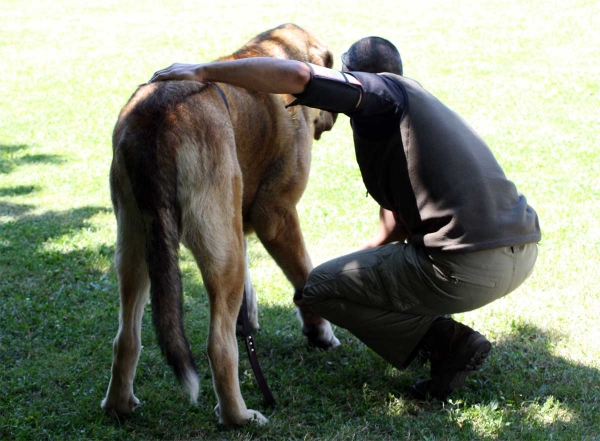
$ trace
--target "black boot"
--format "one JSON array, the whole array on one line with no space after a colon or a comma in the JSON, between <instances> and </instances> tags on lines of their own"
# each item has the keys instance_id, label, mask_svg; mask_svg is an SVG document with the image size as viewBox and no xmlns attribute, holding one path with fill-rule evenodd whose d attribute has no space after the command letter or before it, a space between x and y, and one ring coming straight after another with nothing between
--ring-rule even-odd
<instances>
[{"instance_id":1,"label":"black boot","mask_svg":"<svg viewBox=\"0 0 600 441\"><path fill-rule=\"evenodd\" d=\"M420 344L420 351L421 356L429 359L431 367L430 372L431 378L426 380L420 380L409 388L409 393L419 399L425 399L428 395L434 398L444 399L455 389L464 385L467 375L471 372L479 369L483 364L491 348L491 344L484 336L470 328L450 318L441 318L434 322L423 338Z\"/></svg>"}]
</instances>

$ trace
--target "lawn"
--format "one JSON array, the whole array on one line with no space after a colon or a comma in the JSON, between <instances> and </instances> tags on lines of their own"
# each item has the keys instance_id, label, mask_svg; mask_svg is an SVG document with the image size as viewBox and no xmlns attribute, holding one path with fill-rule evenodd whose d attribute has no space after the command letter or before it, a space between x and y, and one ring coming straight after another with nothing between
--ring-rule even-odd
<instances>
[{"instance_id":1,"label":"lawn","mask_svg":"<svg viewBox=\"0 0 600 441\"><path fill-rule=\"evenodd\" d=\"M538 1L509 0L411 1L241 1L219 2L111 0L101 2L0 0L0 440L92 439L127 440L600 440L600 276L600 3L594 0ZM240 383L246 403L269 417L269 425L229 430L219 427L212 409L216 403L205 348L209 302L190 252L181 249L187 334L196 357L202 387L198 405L191 405L159 351L148 313L142 329L143 348L134 389L144 406L128 419L107 415L99 408L109 381L113 338L118 328L118 298L112 261L116 228L108 187L112 129L119 111L138 85L147 81L153 72L174 62L199 62L230 54L259 32L291 21L315 33L329 45L340 69L339 55L357 38L376 34L392 40L401 50L407 77L413 78L462 115L485 137L508 175L539 214L543 235L535 274L513 294L479 310L457 316L486 335L494 346L486 365L446 402L409 400L404 389L428 372L417 365L403 372L392 369L345 330L335 330L343 345L330 353L307 348L294 315L291 286L257 240L251 238L250 265L259 300L261 332L255 337L261 363L277 402L275 409L265 406L241 345ZM314 265L355 249L374 233L378 207L366 195L354 157L348 119L341 115L333 131L314 144L310 183L298 209Z\"/></svg>"}]
</instances>

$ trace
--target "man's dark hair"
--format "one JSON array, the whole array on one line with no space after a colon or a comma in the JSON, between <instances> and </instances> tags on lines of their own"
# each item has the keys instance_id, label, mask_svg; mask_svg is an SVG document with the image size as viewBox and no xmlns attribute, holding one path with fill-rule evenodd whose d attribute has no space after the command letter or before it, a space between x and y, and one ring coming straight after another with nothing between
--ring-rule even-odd
<instances>
[{"instance_id":1,"label":"man's dark hair","mask_svg":"<svg viewBox=\"0 0 600 441\"><path fill-rule=\"evenodd\" d=\"M349 70L376 73L387 72L402 75L403 71L402 63L399 51L390 41L376 36L372 36L363 38L355 42L341 57L344 64Z\"/></svg>"}]
</instances>

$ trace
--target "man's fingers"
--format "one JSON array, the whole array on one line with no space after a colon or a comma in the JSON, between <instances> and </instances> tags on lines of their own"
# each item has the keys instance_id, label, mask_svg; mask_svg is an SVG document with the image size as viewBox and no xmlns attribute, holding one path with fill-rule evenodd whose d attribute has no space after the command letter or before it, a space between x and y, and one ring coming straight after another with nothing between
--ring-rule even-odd
<instances>
[{"instance_id":1,"label":"man's fingers","mask_svg":"<svg viewBox=\"0 0 600 441\"><path fill-rule=\"evenodd\" d=\"M159 80L158 79L161 73L161 71L156 71L158 72L155 72L149 81L149 83L155 82Z\"/></svg>"},{"instance_id":2,"label":"man's fingers","mask_svg":"<svg viewBox=\"0 0 600 441\"><path fill-rule=\"evenodd\" d=\"M172 65L166 68L164 68L155 72L151 78L149 82L151 83L152 82L163 81L167 79L173 79L171 78L167 78L171 72L176 66L176 64L172 64Z\"/></svg>"},{"instance_id":3,"label":"man's fingers","mask_svg":"<svg viewBox=\"0 0 600 441\"><path fill-rule=\"evenodd\" d=\"M163 81L165 76L167 75L170 70L172 66L165 68L155 72L149 82L152 82Z\"/></svg>"},{"instance_id":4,"label":"man's fingers","mask_svg":"<svg viewBox=\"0 0 600 441\"><path fill-rule=\"evenodd\" d=\"M154 73L149 82L167 81L174 80L189 80L193 81L198 79L196 78L195 70L198 65L190 64L179 63L175 63L170 66Z\"/></svg>"},{"instance_id":5,"label":"man's fingers","mask_svg":"<svg viewBox=\"0 0 600 441\"><path fill-rule=\"evenodd\" d=\"M157 73L159 74L155 74L151 79L150 82L154 82L163 81L164 79L162 75L163 74Z\"/></svg>"}]
</instances>

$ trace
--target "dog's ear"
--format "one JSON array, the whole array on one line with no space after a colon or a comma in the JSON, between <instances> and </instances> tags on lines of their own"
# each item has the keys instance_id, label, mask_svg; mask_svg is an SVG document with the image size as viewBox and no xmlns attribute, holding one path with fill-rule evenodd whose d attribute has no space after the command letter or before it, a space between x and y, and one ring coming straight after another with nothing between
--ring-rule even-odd
<instances>
[{"instance_id":1,"label":"dog's ear","mask_svg":"<svg viewBox=\"0 0 600 441\"><path fill-rule=\"evenodd\" d=\"M319 47L313 47L311 55L311 63L323 66L329 68L333 68L333 55L331 51L324 46Z\"/></svg>"},{"instance_id":2,"label":"dog's ear","mask_svg":"<svg viewBox=\"0 0 600 441\"><path fill-rule=\"evenodd\" d=\"M319 140L323 132L331 130L337 118L338 114L322 110L318 110L315 117L314 122L314 139Z\"/></svg>"},{"instance_id":3,"label":"dog's ear","mask_svg":"<svg viewBox=\"0 0 600 441\"><path fill-rule=\"evenodd\" d=\"M309 54L310 62L314 64L323 66L327 68L333 68L333 54L326 45L322 43L315 39L312 43L309 50Z\"/></svg>"},{"instance_id":4,"label":"dog's ear","mask_svg":"<svg viewBox=\"0 0 600 441\"><path fill-rule=\"evenodd\" d=\"M332 67L333 69L333 54L331 51L327 50L326 51L323 58L324 66L331 69Z\"/></svg>"}]
</instances>

